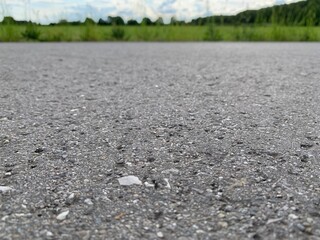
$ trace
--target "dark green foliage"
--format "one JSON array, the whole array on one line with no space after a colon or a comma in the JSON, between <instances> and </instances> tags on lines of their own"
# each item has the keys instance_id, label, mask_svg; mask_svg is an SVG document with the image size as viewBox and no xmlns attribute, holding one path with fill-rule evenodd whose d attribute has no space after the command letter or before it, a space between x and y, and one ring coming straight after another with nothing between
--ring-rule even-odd
<instances>
[{"instance_id":1,"label":"dark green foliage","mask_svg":"<svg viewBox=\"0 0 320 240\"><path fill-rule=\"evenodd\" d=\"M24 32L22 32L23 39L24 38L28 40L39 40L39 39L41 32L38 30L36 25L34 24L28 24Z\"/></svg>"},{"instance_id":2,"label":"dark green foliage","mask_svg":"<svg viewBox=\"0 0 320 240\"><path fill-rule=\"evenodd\" d=\"M178 26L181 25L179 26L183 25L186 25L186 22L184 21L180 21L175 18L177 17L172 17L170 21L170 25Z\"/></svg>"},{"instance_id":3,"label":"dark green foliage","mask_svg":"<svg viewBox=\"0 0 320 240\"><path fill-rule=\"evenodd\" d=\"M17 23L16 22L14 18L10 16L7 16L3 18L2 24L6 24L9 25Z\"/></svg>"},{"instance_id":4,"label":"dark green foliage","mask_svg":"<svg viewBox=\"0 0 320 240\"><path fill-rule=\"evenodd\" d=\"M58 23L57 25L68 25L69 24L67 20L63 19L61 19Z\"/></svg>"},{"instance_id":5,"label":"dark green foliage","mask_svg":"<svg viewBox=\"0 0 320 240\"><path fill-rule=\"evenodd\" d=\"M101 26L107 26L111 24L109 22L104 20L100 18L101 19L99 19L97 24Z\"/></svg>"},{"instance_id":6,"label":"dark green foliage","mask_svg":"<svg viewBox=\"0 0 320 240\"><path fill-rule=\"evenodd\" d=\"M70 24L68 25L74 26L78 26L82 24L80 21L73 21L68 23Z\"/></svg>"},{"instance_id":7,"label":"dark green foliage","mask_svg":"<svg viewBox=\"0 0 320 240\"><path fill-rule=\"evenodd\" d=\"M320 9L319 5L320 5L318 0L309 0L307 5L306 16L306 26L310 26L319 25L320 17Z\"/></svg>"},{"instance_id":8,"label":"dark green foliage","mask_svg":"<svg viewBox=\"0 0 320 240\"><path fill-rule=\"evenodd\" d=\"M112 29L112 30L111 34L113 39L116 40L124 40L125 36L125 32L123 28L122 27L114 26Z\"/></svg>"},{"instance_id":9,"label":"dark green foliage","mask_svg":"<svg viewBox=\"0 0 320 240\"><path fill-rule=\"evenodd\" d=\"M121 26L125 25L125 23L123 19L119 16L113 17L109 16L107 22L111 25Z\"/></svg>"},{"instance_id":10,"label":"dark green foliage","mask_svg":"<svg viewBox=\"0 0 320 240\"><path fill-rule=\"evenodd\" d=\"M236 16L238 23L243 24L254 24L252 23L261 24L271 24L284 25L317 26L319 25L320 15L320 0L309 0L307 1L302 1L295 3L275 6L258 10L252 11L247 11L240 13Z\"/></svg>"},{"instance_id":11,"label":"dark green foliage","mask_svg":"<svg viewBox=\"0 0 320 240\"><path fill-rule=\"evenodd\" d=\"M137 26L140 24L135 20L129 20L127 23L128 26Z\"/></svg>"},{"instance_id":12,"label":"dark green foliage","mask_svg":"<svg viewBox=\"0 0 320 240\"><path fill-rule=\"evenodd\" d=\"M146 26L151 26L155 24L150 20L150 19L145 17L145 18L142 19L141 25Z\"/></svg>"},{"instance_id":13,"label":"dark green foliage","mask_svg":"<svg viewBox=\"0 0 320 240\"><path fill-rule=\"evenodd\" d=\"M48 25L53 26L57 26L55 25L60 26L78 26L84 24L79 21L72 21L70 22L66 20L61 20L57 23L51 23Z\"/></svg>"},{"instance_id":14,"label":"dark green foliage","mask_svg":"<svg viewBox=\"0 0 320 240\"><path fill-rule=\"evenodd\" d=\"M191 21L191 25L205 25L209 21L213 22L213 23L218 25L222 24L229 25L244 25L242 24L250 25L257 24L262 25L271 24L284 25L307 26L320 26L320 0L308 0L306 1L302 1L290 4L278 5L271 7L265 8L258 10L248 10L240 13L234 16L218 16L202 18L198 18Z\"/></svg>"}]
</instances>

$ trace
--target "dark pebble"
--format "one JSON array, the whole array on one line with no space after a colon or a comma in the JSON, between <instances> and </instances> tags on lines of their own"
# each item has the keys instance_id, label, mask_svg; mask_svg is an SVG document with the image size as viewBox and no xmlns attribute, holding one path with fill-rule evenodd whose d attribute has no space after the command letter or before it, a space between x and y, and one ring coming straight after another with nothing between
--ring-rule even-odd
<instances>
[{"instance_id":1,"label":"dark pebble","mask_svg":"<svg viewBox=\"0 0 320 240\"><path fill-rule=\"evenodd\" d=\"M34 152L39 154L44 152L46 150L43 148L37 148Z\"/></svg>"}]
</instances>

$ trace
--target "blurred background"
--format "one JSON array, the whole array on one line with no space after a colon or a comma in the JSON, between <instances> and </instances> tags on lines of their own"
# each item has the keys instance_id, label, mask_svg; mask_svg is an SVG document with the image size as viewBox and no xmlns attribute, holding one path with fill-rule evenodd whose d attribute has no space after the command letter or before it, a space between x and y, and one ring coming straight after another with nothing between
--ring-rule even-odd
<instances>
[{"instance_id":1,"label":"blurred background","mask_svg":"<svg viewBox=\"0 0 320 240\"><path fill-rule=\"evenodd\" d=\"M0 0L0 41L4 42L19 41L320 41L320 0L306 0L302 1L292 0L99 0L95 1L85 0L71 1L53 0Z\"/></svg>"}]
</instances>

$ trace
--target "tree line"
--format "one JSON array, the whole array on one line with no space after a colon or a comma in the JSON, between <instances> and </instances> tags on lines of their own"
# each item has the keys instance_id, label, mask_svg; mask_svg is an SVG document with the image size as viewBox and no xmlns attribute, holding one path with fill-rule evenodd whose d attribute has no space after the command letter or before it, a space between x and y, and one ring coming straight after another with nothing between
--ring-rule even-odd
<instances>
[{"instance_id":1,"label":"tree line","mask_svg":"<svg viewBox=\"0 0 320 240\"><path fill-rule=\"evenodd\" d=\"M207 25L208 23L218 25L270 25L268 24L303 26L320 26L320 0L308 0L289 4L278 5L257 10L248 10L232 16L213 16L194 19L189 22L178 20L174 17L172 17L169 23L165 24L161 17L154 21L146 17L139 21L133 19L126 21L120 16L110 16L105 19L100 19L96 22L90 18L86 18L84 22L76 21L71 22L66 20L61 20L57 23L52 23L49 25L90 25L113 26L151 26L174 25ZM24 21L17 21L11 17L4 17L2 24L27 24L32 22Z\"/></svg>"},{"instance_id":2,"label":"tree line","mask_svg":"<svg viewBox=\"0 0 320 240\"><path fill-rule=\"evenodd\" d=\"M289 4L279 5L258 10L248 10L240 13L234 16L216 16L205 18L200 18L192 20L192 24L204 24L211 21L216 24L237 25L241 25L245 24L252 25L256 24L259 25L273 24L289 26L320 26L320 0L306 0L308 1L303 1Z\"/></svg>"}]
</instances>

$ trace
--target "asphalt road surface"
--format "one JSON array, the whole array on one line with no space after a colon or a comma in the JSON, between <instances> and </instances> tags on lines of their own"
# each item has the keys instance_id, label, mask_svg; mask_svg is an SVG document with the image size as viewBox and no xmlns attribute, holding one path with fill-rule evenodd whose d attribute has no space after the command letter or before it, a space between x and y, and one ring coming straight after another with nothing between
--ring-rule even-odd
<instances>
[{"instance_id":1,"label":"asphalt road surface","mask_svg":"<svg viewBox=\"0 0 320 240\"><path fill-rule=\"evenodd\" d=\"M0 239L274 239L320 239L320 157L319 153L320 131L320 44L287 43L114 43L24 44L0 44Z\"/></svg>"}]
</instances>

